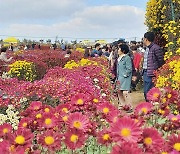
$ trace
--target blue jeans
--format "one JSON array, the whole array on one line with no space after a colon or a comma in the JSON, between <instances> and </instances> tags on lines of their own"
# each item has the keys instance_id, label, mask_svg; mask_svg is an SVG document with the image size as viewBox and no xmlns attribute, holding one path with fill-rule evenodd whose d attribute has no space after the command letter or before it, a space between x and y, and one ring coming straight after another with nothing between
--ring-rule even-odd
<instances>
[{"instance_id":1,"label":"blue jeans","mask_svg":"<svg viewBox=\"0 0 180 154\"><path fill-rule=\"evenodd\" d=\"M146 101L148 101L147 98L147 94L150 89L154 87L154 83L152 81L152 77L148 76L147 75L147 70L145 70L143 71L143 75L144 89L144 96Z\"/></svg>"}]
</instances>

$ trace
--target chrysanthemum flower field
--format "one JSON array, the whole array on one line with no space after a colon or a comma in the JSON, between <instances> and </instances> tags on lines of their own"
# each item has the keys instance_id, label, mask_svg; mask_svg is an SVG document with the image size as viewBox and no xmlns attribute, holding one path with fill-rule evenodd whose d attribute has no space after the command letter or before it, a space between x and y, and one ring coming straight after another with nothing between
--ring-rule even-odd
<instances>
[{"instance_id":1,"label":"chrysanthemum flower field","mask_svg":"<svg viewBox=\"0 0 180 154\"><path fill-rule=\"evenodd\" d=\"M103 58L94 58L84 59L81 52L74 51L69 58L63 58L62 51L34 50L13 55L15 60L7 69L7 73L3 75L0 79L0 154L38 154L42 153L77 154L104 154L108 153L117 154L178 154L180 151L180 117L179 113L180 107L180 97L178 89L170 86L151 89L148 95L150 102L141 102L135 107L134 111L130 114L118 109L114 102L112 95L113 91L113 87L110 81L111 74L108 68L108 61ZM26 64L32 64L27 66Z\"/></svg>"}]
</instances>

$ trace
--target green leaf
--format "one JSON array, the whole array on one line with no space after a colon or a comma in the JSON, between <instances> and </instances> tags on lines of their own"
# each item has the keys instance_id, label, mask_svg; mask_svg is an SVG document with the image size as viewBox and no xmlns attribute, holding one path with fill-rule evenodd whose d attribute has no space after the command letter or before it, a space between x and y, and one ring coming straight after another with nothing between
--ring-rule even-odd
<instances>
[{"instance_id":1,"label":"green leaf","mask_svg":"<svg viewBox=\"0 0 180 154\"><path fill-rule=\"evenodd\" d=\"M157 122L159 124L164 124L165 123L167 119L165 118L161 119L158 119Z\"/></svg>"}]
</instances>

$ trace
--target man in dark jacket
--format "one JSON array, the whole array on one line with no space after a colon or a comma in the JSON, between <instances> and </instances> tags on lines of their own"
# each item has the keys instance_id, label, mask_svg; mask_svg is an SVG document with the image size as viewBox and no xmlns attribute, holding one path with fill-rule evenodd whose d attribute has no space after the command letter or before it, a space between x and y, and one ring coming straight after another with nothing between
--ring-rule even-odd
<instances>
[{"instance_id":1,"label":"man in dark jacket","mask_svg":"<svg viewBox=\"0 0 180 154\"><path fill-rule=\"evenodd\" d=\"M157 44L153 43L155 38L155 36L153 32L148 32L144 34L144 45L146 46L146 50L144 54L143 71L144 90L144 94L146 101L148 101L146 96L149 90L154 87L154 85L152 81L152 79L155 75L154 76L154 71L156 70L164 64L164 56L163 52L159 46Z\"/></svg>"}]
</instances>

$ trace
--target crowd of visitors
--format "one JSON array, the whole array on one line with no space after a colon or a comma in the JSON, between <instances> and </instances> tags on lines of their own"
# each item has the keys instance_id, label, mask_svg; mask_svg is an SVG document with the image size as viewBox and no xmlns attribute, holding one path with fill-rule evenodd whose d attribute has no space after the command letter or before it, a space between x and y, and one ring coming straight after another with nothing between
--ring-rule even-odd
<instances>
[{"instance_id":1,"label":"crowd of visitors","mask_svg":"<svg viewBox=\"0 0 180 154\"><path fill-rule=\"evenodd\" d=\"M148 101L146 96L149 90L153 87L154 87L153 81L153 77L155 77L154 72L156 70L163 65L164 61L163 55L164 55L163 51L162 50L158 45L154 43L155 36L153 32L147 32L146 34L145 32L142 42L131 41L130 43L125 42L124 40L120 40L104 46L101 46L99 43L95 44L94 49L91 48L93 47L86 47L84 56L87 57L93 57L106 56L109 61L109 66L114 76L114 78L112 78L112 82L115 84L117 95L118 93L119 106L122 106L127 105L132 106L132 100L130 94L131 91L136 91L136 87L140 79L142 79L144 83L143 87L145 100Z\"/></svg>"},{"instance_id":2,"label":"crowd of visitors","mask_svg":"<svg viewBox=\"0 0 180 154\"><path fill-rule=\"evenodd\" d=\"M148 32L144 34L144 37L141 42L132 41L127 43L123 40L119 40L114 42L110 44L103 45L103 47L100 43L96 43L93 48L93 46L86 46L85 48L84 57L86 58L91 57L95 57L94 58L103 56L106 57L109 62L109 67L113 75L111 81L115 86L115 90L118 95L119 105L120 107L126 105L132 106L132 100L130 94L131 91L136 91L136 87L140 79L142 79L144 83L143 87L144 89L144 96L146 101L148 101L146 96L148 91L154 86L153 82L154 72L156 70L161 66L162 66L164 62L163 57L163 53L158 45L154 43L155 36L153 32ZM0 60L7 63L11 61L13 57L7 58L6 54L7 48L1 46ZM69 58L73 50L71 46L68 46L62 43L60 47L65 53L65 58ZM33 43L32 45L28 45L20 46L20 48L24 50L28 50L41 49L41 45ZM58 47L56 43L49 46L49 49L56 50ZM12 43L9 47L10 52L15 50Z\"/></svg>"}]
</instances>

